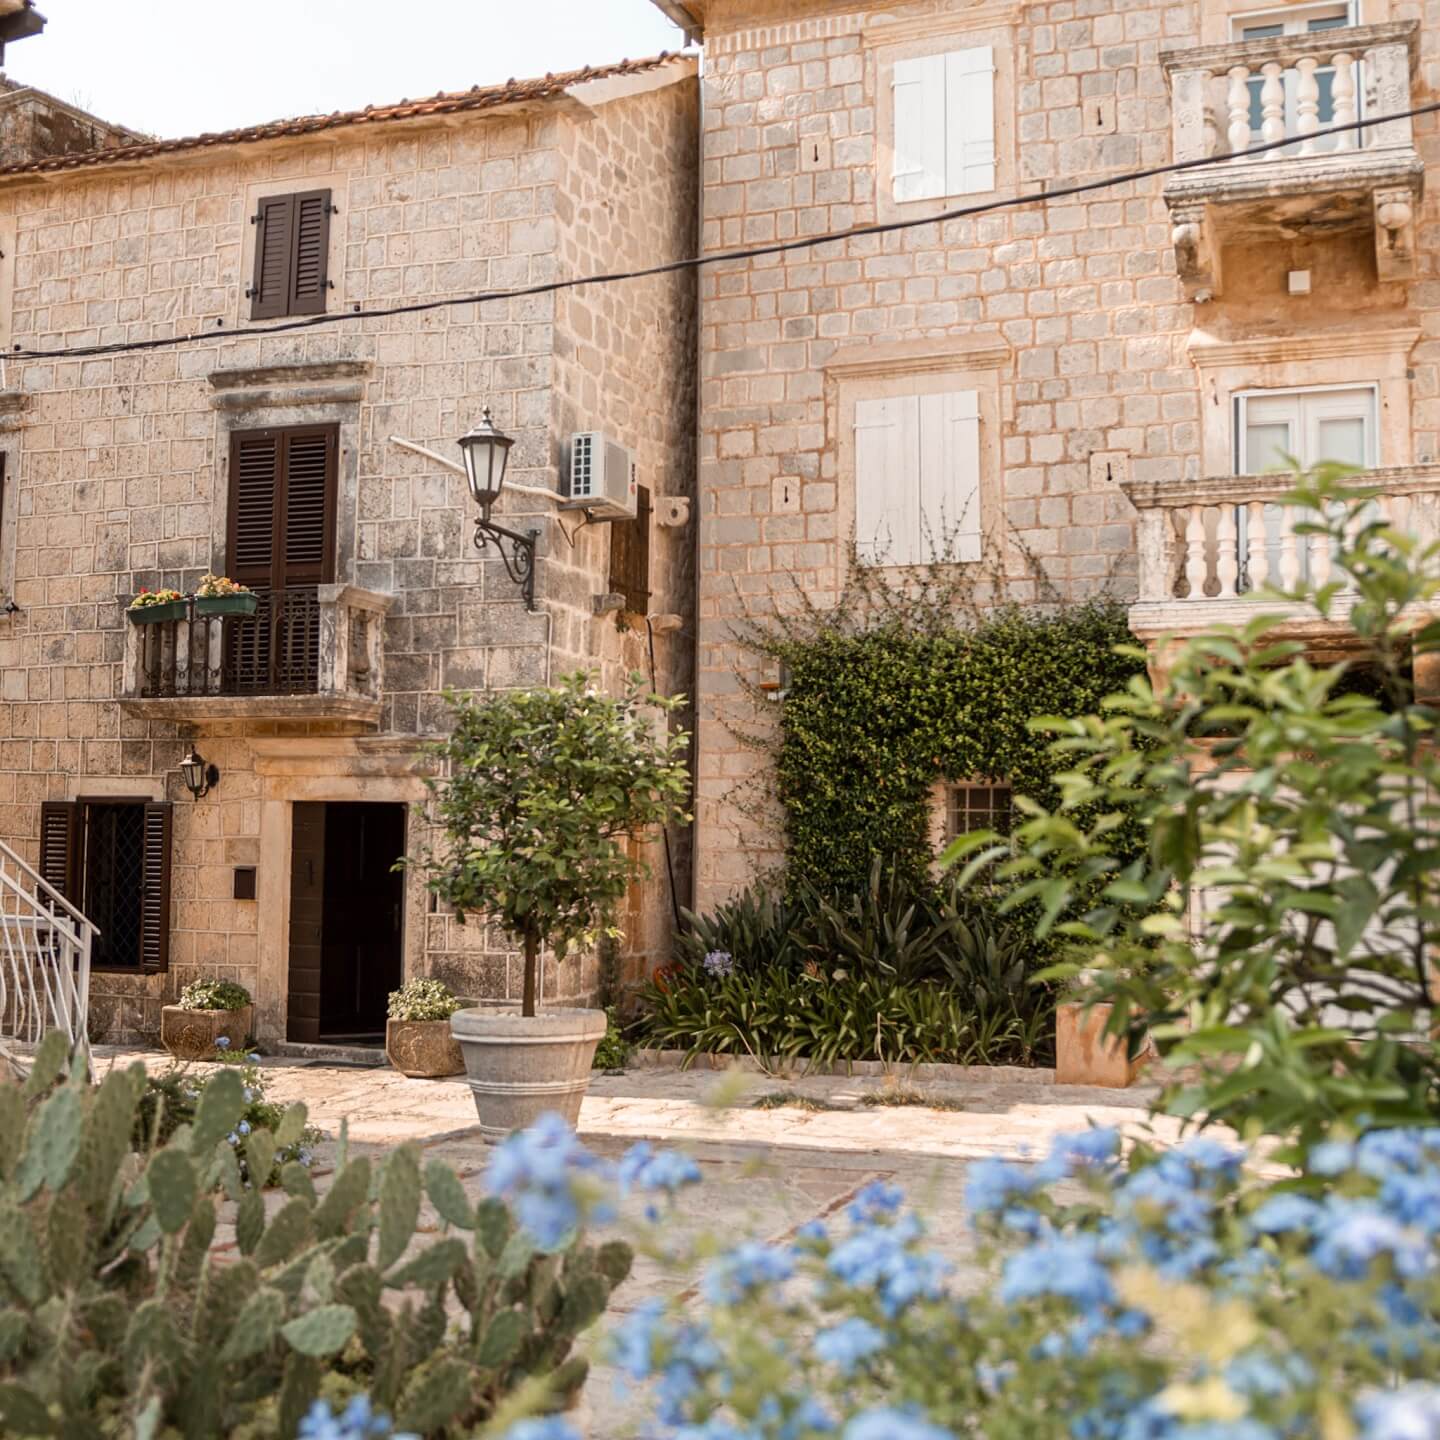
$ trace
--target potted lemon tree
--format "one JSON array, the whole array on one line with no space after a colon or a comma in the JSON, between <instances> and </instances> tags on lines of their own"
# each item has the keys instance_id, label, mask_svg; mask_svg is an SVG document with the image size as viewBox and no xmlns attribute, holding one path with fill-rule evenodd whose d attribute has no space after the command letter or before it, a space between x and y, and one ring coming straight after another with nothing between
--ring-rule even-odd
<instances>
[{"instance_id":1,"label":"potted lemon tree","mask_svg":"<svg viewBox=\"0 0 1440 1440\"><path fill-rule=\"evenodd\" d=\"M483 1134L496 1139L552 1110L575 1123L607 1015L598 1008L541 1008L538 982L541 954L548 950L556 961L614 931L613 916L638 868L624 842L648 828L684 818L689 791L688 737L655 722L681 703L647 694L637 675L619 697L596 693L582 671L552 687L446 697L454 724L450 736L429 751L442 765L430 784L439 843L415 857L430 890L465 919L472 915L499 924L524 951L522 1003L459 1009L450 1021L462 1051Z\"/></svg>"}]
</instances>

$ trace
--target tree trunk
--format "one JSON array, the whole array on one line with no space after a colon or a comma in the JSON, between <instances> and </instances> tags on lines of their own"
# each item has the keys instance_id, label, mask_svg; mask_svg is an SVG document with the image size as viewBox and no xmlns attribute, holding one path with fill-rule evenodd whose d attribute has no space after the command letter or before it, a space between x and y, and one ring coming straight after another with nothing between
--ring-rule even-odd
<instances>
[{"instance_id":1,"label":"tree trunk","mask_svg":"<svg viewBox=\"0 0 1440 1440\"><path fill-rule=\"evenodd\" d=\"M525 950L525 959L522 1013L525 1017L535 1017L537 1000L538 940L534 934L527 932L524 938Z\"/></svg>"}]
</instances>

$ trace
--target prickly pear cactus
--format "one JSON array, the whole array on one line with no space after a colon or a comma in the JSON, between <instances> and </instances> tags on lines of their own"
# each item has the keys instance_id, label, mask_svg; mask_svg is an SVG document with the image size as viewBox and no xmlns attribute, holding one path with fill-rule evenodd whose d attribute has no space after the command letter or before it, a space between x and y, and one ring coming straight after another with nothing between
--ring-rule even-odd
<instances>
[{"instance_id":1,"label":"prickly pear cactus","mask_svg":"<svg viewBox=\"0 0 1440 1440\"><path fill-rule=\"evenodd\" d=\"M279 1205L243 1185L227 1136L245 1105L240 1078L222 1069L207 1085L193 1123L147 1154L131 1149L145 1077L138 1065L91 1086L80 1067L69 1073L63 1035L46 1038L25 1087L0 1084L0 1433L7 1437L115 1437L124 1440L290 1437L314 1399L363 1390L404 1429L435 1438L469 1435L522 1380L544 1378L558 1407L584 1384L586 1364L572 1352L576 1336L599 1317L632 1263L629 1248L619 1242L538 1255L498 1200L471 1201L454 1170L402 1146L379 1164L342 1152L323 1194L303 1166L285 1165ZM255 1135L251 1144L283 1146L301 1134L306 1113L296 1105L273 1136ZM222 1225L233 1221L235 1246L216 1249ZM418 1232L426 1199L439 1223Z\"/></svg>"}]
</instances>

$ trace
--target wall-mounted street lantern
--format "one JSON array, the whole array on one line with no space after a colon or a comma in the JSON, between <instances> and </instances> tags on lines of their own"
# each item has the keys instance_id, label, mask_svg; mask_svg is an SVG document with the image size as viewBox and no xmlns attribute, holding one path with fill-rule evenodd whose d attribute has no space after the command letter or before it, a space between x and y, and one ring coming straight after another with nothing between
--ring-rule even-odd
<instances>
[{"instance_id":1,"label":"wall-mounted street lantern","mask_svg":"<svg viewBox=\"0 0 1440 1440\"><path fill-rule=\"evenodd\" d=\"M533 528L523 534L491 522L491 512L503 489L510 450L515 441L494 427L491 410L486 406L481 422L458 441L469 489L480 513L476 521L474 544L483 553L494 543L511 581L519 586L527 609L535 610L535 552L539 531Z\"/></svg>"},{"instance_id":2,"label":"wall-mounted street lantern","mask_svg":"<svg viewBox=\"0 0 1440 1440\"><path fill-rule=\"evenodd\" d=\"M206 762L192 744L190 751L180 763L180 768L186 787L197 801L205 796L220 781L220 772L214 764Z\"/></svg>"}]
</instances>

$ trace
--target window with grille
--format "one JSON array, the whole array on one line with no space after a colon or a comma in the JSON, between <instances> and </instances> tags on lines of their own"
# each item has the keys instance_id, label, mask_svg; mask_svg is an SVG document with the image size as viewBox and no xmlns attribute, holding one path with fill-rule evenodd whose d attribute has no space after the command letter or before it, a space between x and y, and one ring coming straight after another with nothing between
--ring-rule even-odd
<instances>
[{"instance_id":1,"label":"window with grille","mask_svg":"<svg viewBox=\"0 0 1440 1440\"><path fill-rule=\"evenodd\" d=\"M247 294L251 301L251 319L324 313L329 288L328 263L330 219L333 209L330 189L263 197L251 222L256 227L253 279Z\"/></svg>"},{"instance_id":2,"label":"window with grille","mask_svg":"<svg viewBox=\"0 0 1440 1440\"><path fill-rule=\"evenodd\" d=\"M106 799L43 803L41 812L40 871L43 879L97 926L92 962L98 969L159 972L168 968L171 891L171 805L139 799Z\"/></svg>"},{"instance_id":3,"label":"window with grille","mask_svg":"<svg viewBox=\"0 0 1440 1440\"><path fill-rule=\"evenodd\" d=\"M947 788L946 837L948 841L975 831L992 830L1001 834L1009 834L1012 822L1012 788L1009 784L986 781L954 783Z\"/></svg>"},{"instance_id":4,"label":"window with grille","mask_svg":"<svg viewBox=\"0 0 1440 1440\"><path fill-rule=\"evenodd\" d=\"M623 595L626 611L642 615L648 613L650 596L650 540L652 517L651 495L648 487L639 486L637 493L637 513L634 521L616 521L611 526L611 547L608 588L609 593Z\"/></svg>"}]
</instances>

